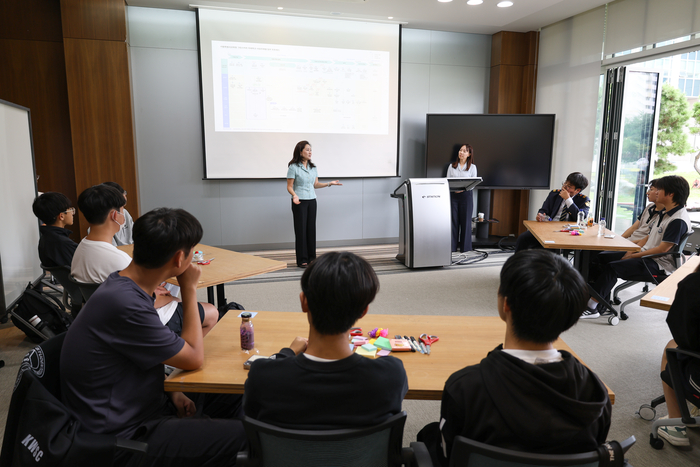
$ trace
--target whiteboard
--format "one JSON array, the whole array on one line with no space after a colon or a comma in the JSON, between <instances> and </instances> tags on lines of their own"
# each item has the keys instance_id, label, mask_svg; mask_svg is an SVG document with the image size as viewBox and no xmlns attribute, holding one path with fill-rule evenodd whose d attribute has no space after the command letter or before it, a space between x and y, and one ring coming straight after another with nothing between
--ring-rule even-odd
<instances>
[{"instance_id":1,"label":"whiteboard","mask_svg":"<svg viewBox=\"0 0 700 467\"><path fill-rule=\"evenodd\" d=\"M39 229L37 220L32 211L32 203L37 194L31 127L30 113L29 109L0 99L0 215L2 234L0 238L0 273L2 277L0 300L4 301L2 309L8 310L18 299L29 282L36 283L43 275L38 254Z\"/></svg>"}]
</instances>

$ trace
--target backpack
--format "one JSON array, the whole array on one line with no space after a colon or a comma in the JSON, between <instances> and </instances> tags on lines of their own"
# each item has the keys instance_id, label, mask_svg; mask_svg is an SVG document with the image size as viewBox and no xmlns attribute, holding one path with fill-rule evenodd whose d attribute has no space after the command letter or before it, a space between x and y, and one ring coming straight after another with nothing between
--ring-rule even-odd
<instances>
[{"instance_id":1,"label":"backpack","mask_svg":"<svg viewBox=\"0 0 700 467\"><path fill-rule=\"evenodd\" d=\"M66 313L65 308L59 300L49 295L33 289L30 284L24 292L22 296L11 312L11 319L14 325L21 330L34 342L38 343L45 340L41 333L50 337L67 331L72 322L72 317ZM35 316L39 318L42 323L37 323L39 332L31 322Z\"/></svg>"}]
</instances>

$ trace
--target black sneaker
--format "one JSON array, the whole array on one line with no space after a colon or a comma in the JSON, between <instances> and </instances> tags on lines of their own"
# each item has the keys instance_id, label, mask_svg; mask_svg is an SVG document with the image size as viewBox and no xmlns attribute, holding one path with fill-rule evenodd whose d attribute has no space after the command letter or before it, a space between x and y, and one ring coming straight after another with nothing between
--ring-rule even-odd
<instances>
[{"instance_id":1,"label":"black sneaker","mask_svg":"<svg viewBox=\"0 0 700 467\"><path fill-rule=\"evenodd\" d=\"M580 317L580 319L591 319L598 318L600 317L600 313L595 309L586 308Z\"/></svg>"}]
</instances>

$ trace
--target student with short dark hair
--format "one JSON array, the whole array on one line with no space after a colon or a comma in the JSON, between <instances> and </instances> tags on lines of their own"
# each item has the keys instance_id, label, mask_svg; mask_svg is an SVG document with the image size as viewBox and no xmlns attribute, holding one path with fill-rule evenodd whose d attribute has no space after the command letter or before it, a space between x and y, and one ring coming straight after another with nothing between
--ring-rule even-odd
<instances>
[{"instance_id":1,"label":"student with short dark hair","mask_svg":"<svg viewBox=\"0 0 700 467\"><path fill-rule=\"evenodd\" d=\"M598 258L602 268L592 287L600 296L605 298L609 296L618 279L655 282L657 276L670 274L677 269L675 259L669 255L652 258L646 256L669 252L674 246L679 244L682 238L691 229L691 222L685 206L690 190L687 180L679 176L671 175L657 179L657 194L656 205L664 208L664 212L653 225L648 236L638 242L641 252L618 252L610 251L599 253ZM581 318L598 318L603 307L592 296Z\"/></svg>"},{"instance_id":2,"label":"student with short dark hair","mask_svg":"<svg viewBox=\"0 0 700 467\"><path fill-rule=\"evenodd\" d=\"M576 453L594 450L605 441L610 425L611 405L606 388L596 375L568 352L555 349L554 344L560 334L574 325L585 307L588 294L587 286L580 274L562 257L544 250L530 250L517 253L507 260L501 271L497 302L499 316L507 324L504 343L488 354L479 364L467 367L451 375L444 387L441 408L441 422L427 425L419 434L418 440L426 442L436 465L447 465L455 437L460 436L495 446L534 453Z\"/></svg>"},{"instance_id":3,"label":"student with short dark hair","mask_svg":"<svg viewBox=\"0 0 700 467\"><path fill-rule=\"evenodd\" d=\"M74 255L71 267L71 273L77 281L85 283L103 283L114 272L126 269L133 260L129 255L113 245L112 240L125 224L126 219L123 213L123 207L126 201L123 195L116 189L105 184L89 187L80 194L78 202L81 211L90 225L89 233L80 243ZM182 330L183 308L179 299L171 294L166 288L159 286L156 290L156 297L154 305L163 323L178 335ZM204 334L208 333L217 323L219 315L218 310L210 303L199 303L198 308ZM154 254L158 254L159 248L153 247Z\"/></svg>"},{"instance_id":4,"label":"student with short dark hair","mask_svg":"<svg viewBox=\"0 0 700 467\"><path fill-rule=\"evenodd\" d=\"M87 431L147 442L148 454L138 462L139 466L156 466L187 465L210 466L233 465L237 452L246 442L239 418L241 414L241 396L199 394L167 393L163 391L164 363L185 370L197 370L203 363L203 339L196 298L196 292L201 269L191 262L192 249L201 240L202 228L198 221L186 211L161 208L145 214L134 225L134 259L125 270L112 273L92 296L66 334L61 354L61 390L63 401ZM181 337L163 326L153 306L153 294L160 283L175 275L182 290L184 317ZM119 452L115 466L137 465L128 453Z\"/></svg>"},{"instance_id":5,"label":"student with short dark hair","mask_svg":"<svg viewBox=\"0 0 700 467\"><path fill-rule=\"evenodd\" d=\"M659 216L664 208L656 205L658 193L657 186L657 178L649 182L647 192L647 197L650 203L646 206L638 218L621 236L635 243L639 242L649 235L654 221L658 221Z\"/></svg>"},{"instance_id":6,"label":"student with short dark hair","mask_svg":"<svg viewBox=\"0 0 700 467\"><path fill-rule=\"evenodd\" d=\"M78 245L69 236L72 232L65 227L73 224L74 220L75 209L65 195L55 192L47 192L38 196L34 201L32 207L34 213L44 225L40 225L40 238L38 247L40 261L45 267L70 266L75 251Z\"/></svg>"},{"instance_id":7,"label":"student with short dark hair","mask_svg":"<svg viewBox=\"0 0 700 467\"><path fill-rule=\"evenodd\" d=\"M367 261L349 252L331 252L319 257L309 265L302 277L300 298L302 311L309 316L309 339L297 337L288 348L284 348L270 359L258 360L252 364L245 386L244 404L246 416L278 426L291 428L322 429L369 426L379 423L400 412L403 398L408 389L406 374L401 360L391 357L371 359L353 353L349 343L349 331L356 321L365 315L379 288L377 276ZM364 389L371 388L371 398ZM284 383L284 390L280 390L280 382Z\"/></svg>"},{"instance_id":8,"label":"student with short dark hair","mask_svg":"<svg viewBox=\"0 0 700 467\"><path fill-rule=\"evenodd\" d=\"M568 175L560 190L552 190L549 194L538 212L536 219L538 222L553 221L558 221L577 222L579 212L582 211L588 216L590 205L590 201L588 197L580 192L588 186L588 181L586 177L579 172L574 172ZM542 246L536 238L527 230L517 238L515 249L516 252L527 249L538 248L542 248Z\"/></svg>"},{"instance_id":9,"label":"student with short dark hair","mask_svg":"<svg viewBox=\"0 0 700 467\"><path fill-rule=\"evenodd\" d=\"M116 246L128 245L133 243L133 226L134 222L132 217L126 208L124 208L123 213L125 220L124 227L117 232L113 238L112 243ZM110 186L116 189L121 193L125 200L126 203L127 199L127 192L122 186L115 182L108 181L103 183L103 185Z\"/></svg>"}]
</instances>

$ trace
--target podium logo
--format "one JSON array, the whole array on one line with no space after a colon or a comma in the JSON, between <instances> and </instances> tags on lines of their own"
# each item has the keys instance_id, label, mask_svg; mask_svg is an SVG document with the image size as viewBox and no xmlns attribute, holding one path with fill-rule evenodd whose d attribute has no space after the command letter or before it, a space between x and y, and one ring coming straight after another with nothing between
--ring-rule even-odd
<instances>
[{"instance_id":1,"label":"podium logo","mask_svg":"<svg viewBox=\"0 0 700 467\"><path fill-rule=\"evenodd\" d=\"M423 195L422 198L441 198L441 195Z\"/></svg>"}]
</instances>

